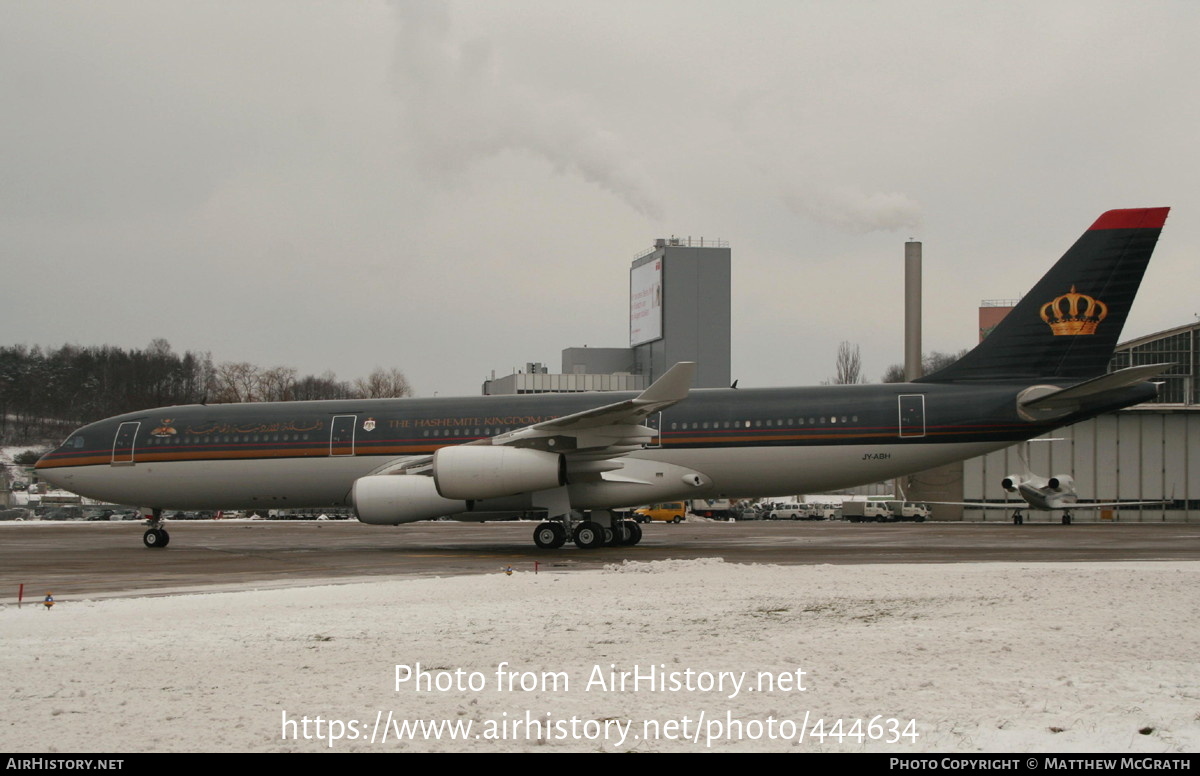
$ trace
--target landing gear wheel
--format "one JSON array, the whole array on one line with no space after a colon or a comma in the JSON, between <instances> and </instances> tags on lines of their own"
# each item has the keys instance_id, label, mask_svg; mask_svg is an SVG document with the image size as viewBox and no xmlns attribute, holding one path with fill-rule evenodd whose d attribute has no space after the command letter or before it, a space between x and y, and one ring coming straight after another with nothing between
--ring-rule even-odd
<instances>
[{"instance_id":1,"label":"landing gear wheel","mask_svg":"<svg viewBox=\"0 0 1200 776\"><path fill-rule=\"evenodd\" d=\"M584 521L577 526L574 532L573 540L579 549L593 549L602 546L605 540L605 533L603 527L597 523L590 521Z\"/></svg>"},{"instance_id":2,"label":"landing gear wheel","mask_svg":"<svg viewBox=\"0 0 1200 776\"><path fill-rule=\"evenodd\" d=\"M604 546L614 546L616 543L617 533L611 528L602 526L602 530L604 538L603 543Z\"/></svg>"},{"instance_id":3,"label":"landing gear wheel","mask_svg":"<svg viewBox=\"0 0 1200 776\"><path fill-rule=\"evenodd\" d=\"M607 546L624 546L629 544L631 533L627 525L623 522L617 522L612 529L605 529L606 535L610 535L611 538L606 542Z\"/></svg>"},{"instance_id":4,"label":"landing gear wheel","mask_svg":"<svg viewBox=\"0 0 1200 776\"><path fill-rule=\"evenodd\" d=\"M143 542L147 548L165 548L169 543L170 538L167 531L163 529L149 529L144 533Z\"/></svg>"},{"instance_id":5,"label":"landing gear wheel","mask_svg":"<svg viewBox=\"0 0 1200 776\"><path fill-rule=\"evenodd\" d=\"M624 521L623 525L627 530L628 537L624 543L627 546L633 546L639 543L643 533L640 525L633 521Z\"/></svg>"},{"instance_id":6,"label":"landing gear wheel","mask_svg":"<svg viewBox=\"0 0 1200 776\"><path fill-rule=\"evenodd\" d=\"M1064 525L1068 525L1072 524L1072 518L1068 513L1064 513L1060 522Z\"/></svg>"},{"instance_id":7,"label":"landing gear wheel","mask_svg":"<svg viewBox=\"0 0 1200 776\"><path fill-rule=\"evenodd\" d=\"M1020 513L1016 513L1013 517L1013 525L1023 525L1023 517Z\"/></svg>"},{"instance_id":8,"label":"landing gear wheel","mask_svg":"<svg viewBox=\"0 0 1200 776\"><path fill-rule=\"evenodd\" d=\"M535 543L539 548L546 549L559 549L566 541L566 532L562 525L558 523L547 522L541 524L535 529L534 536Z\"/></svg>"}]
</instances>

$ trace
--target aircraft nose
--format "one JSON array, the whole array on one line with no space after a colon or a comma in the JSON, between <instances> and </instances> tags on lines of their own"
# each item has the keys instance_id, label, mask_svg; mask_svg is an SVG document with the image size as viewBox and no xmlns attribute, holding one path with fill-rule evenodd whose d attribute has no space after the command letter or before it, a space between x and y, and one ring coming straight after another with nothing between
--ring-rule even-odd
<instances>
[{"instance_id":1,"label":"aircraft nose","mask_svg":"<svg viewBox=\"0 0 1200 776\"><path fill-rule=\"evenodd\" d=\"M34 468L39 479L57 487L62 487L62 480L60 476L63 470L61 467L55 466L52 457L55 451L53 450L43 455L35 464Z\"/></svg>"}]
</instances>

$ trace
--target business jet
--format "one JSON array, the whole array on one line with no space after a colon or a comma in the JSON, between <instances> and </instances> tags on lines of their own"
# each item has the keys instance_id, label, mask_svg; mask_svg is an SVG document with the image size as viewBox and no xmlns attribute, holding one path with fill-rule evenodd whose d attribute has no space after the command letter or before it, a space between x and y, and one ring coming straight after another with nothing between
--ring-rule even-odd
<instances>
[{"instance_id":1,"label":"business jet","mask_svg":"<svg viewBox=\"0 0 1200 776\"><path fill-rule=\"evenodd\" d=\"M679 362L638 395L598 393L173 406L122 415L83 426L37 463L38 477L86 497L139 507L149 520L142 540L150 549L168 546L163 510L353 507L360 522L392 526L444 516L481 521L498 511L543 509L549 517L533 531L537 546L556 549L571 539L580 549L637 544L640 526L614 517L614 509L671 500L751 497L781 493L823 492L891 478L986 453L1096 415L1148 400L1157 392L1150 380L1171 365L1136 366L1106 375L1107 367L1169 208L1110 210L1099 217L985 341L954 364L911 383L793 388L690 389L696 365Z\"/></svg>"},{"instance_id":2,"label":"business jet","mask_svg":"<svg viewBox=\"0 0 1200 776\"><path fill-rule=\"evenodd\" d=\"M985 510L1013 510L1012 520L1014 525L1023 525L1022 502L1027 510L1051 512L1058 510L1062 512L1061 523L1069 526L1072 522L1072 511L1108 508L1126 508L1151 505L1164 506L1171 500L1094 502L1080 502L1073 477L1067 474L1055 474L1047 478L1033 473L1028 462L1028 445L1033 442L1055 441L1059 439L1040 438L1028 441L1018 448L1018 455L1023 467L1023 474L1008 474L1001 481L1001 487L1007 492L1017 494L1022 501L1017 503L960 502L927 502L931 504L952 505Z\"/></svg>"}]
</instances>

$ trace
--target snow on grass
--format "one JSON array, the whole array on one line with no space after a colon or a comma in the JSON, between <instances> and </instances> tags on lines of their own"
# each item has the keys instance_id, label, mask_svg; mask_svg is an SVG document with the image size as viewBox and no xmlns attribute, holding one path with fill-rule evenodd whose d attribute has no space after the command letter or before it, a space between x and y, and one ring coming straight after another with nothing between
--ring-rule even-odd
<instances>
[{"instance_id":1,"label":"snow on grass","mask_svg":"<svg viewBox=\"0 0 1200 776\"><path fill-rule=\"evenodd\" d=\"M1200 631L1193 605L1200 595L1200 563L757 566L707 560L617 564L602 571L496 574L157 598L60 602L48 613L37 604L0 611L0 665L8 678L0 721L0 749L12 751L703 751L1186 752L1200 748ZM470 725L466 740L416 732L396 741L402 720ZM890 719L918 734L888 743ZM839 719L842 737L813 738L817 719L828 734Z\"/></svg>"}]
</instances>

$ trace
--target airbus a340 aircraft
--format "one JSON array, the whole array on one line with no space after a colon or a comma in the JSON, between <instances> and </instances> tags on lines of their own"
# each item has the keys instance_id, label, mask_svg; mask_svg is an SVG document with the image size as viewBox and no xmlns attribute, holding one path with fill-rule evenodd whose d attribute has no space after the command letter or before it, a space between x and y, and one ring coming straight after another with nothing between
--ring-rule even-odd
<instances>
[{"instance_id":1,"label":"airbus a340 aircraft","mask_svg":"<svg viewBox=\"0 0 1200 776\"><path fill-rule=\"evenodd\" d=\"M637 396L605 393L174 406L119 416L84 426L37 463L40 478L94 499L139 506L151 519L143 538L147 547L164 547L170 539L162 523L163 509L248 509L352 505L362 523L393 525L450 515L471 521L501 510L545 509L550 518L533 532L538 547L558 548L570 537L579 548L636 543L642 534L635 523L613 519L614 508L671 500L821 492L890 478L985 453L1156 395L1150 380L1170 365L1140 366L1104 374L1169 209L1109 210L1092 225L985 341L952 365L912 383L763 389L689 389L695 365L679 363Z\"/></svg>"}]
</instances>

